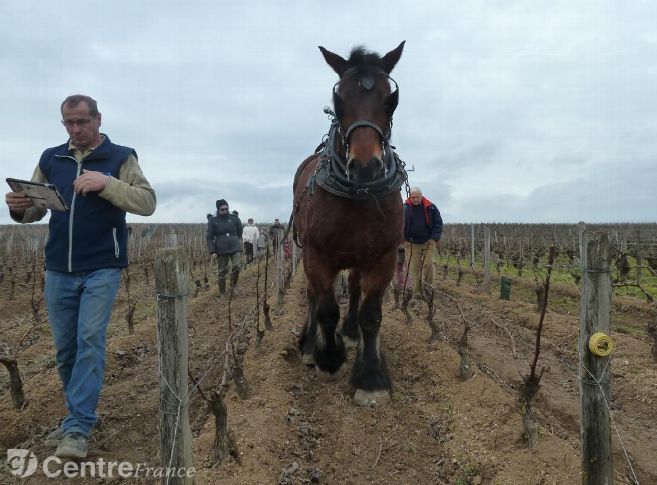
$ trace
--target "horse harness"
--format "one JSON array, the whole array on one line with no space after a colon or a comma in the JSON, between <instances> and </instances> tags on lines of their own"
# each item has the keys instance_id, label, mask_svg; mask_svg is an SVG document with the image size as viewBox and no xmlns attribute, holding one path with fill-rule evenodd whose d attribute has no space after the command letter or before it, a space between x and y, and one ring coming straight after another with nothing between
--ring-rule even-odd
<instances>
[{"instance_id":1,"label":"horse harness","mask_svg":"<svg viewBox=\"0 0 657 485\"><path fill-rule=\"evenodd\" d=\"M395 91L391 93L392 101L389 117L389 122L385 133L378 124L366 119L355 121L344 131L341 126L338 107L342 101L337 91L337 87L344 77L353 74L350 69L333 87L333 102L336 113L325 107L324 112L330 115L331 123L329 131L315 151L319 160L292 212L286 233L290 230L294 216L299 210L304 197L309 200L314 196L315 183L328 192L340 197L356 200L373 199L381 215L386 218L377 200L399 190L404 184L408 195L409 193L408 177L405 167L405 163L397 154L389 141L392 127L392 114L397 105L399 89L395 81L384 73L395 85ZM355 129L364 126L372 128L379 134L382 143L384 176L377 180L364 184L357 184L353 181L349 164L335 149L338 142L344 147L348 159L350 137ZM370 74L366 74L361 77L360 84L367 90L371 90L375 84ZM293 238L298 247L302 247L298 241L296 229L293 230Z\"/></svg>"},{"instance_id":2,"label":"horse harness","mask_svg":"<svg viewBox=\"0 0 657 485\"><path fill-rule=\"evenodd\" d=\"M331 125L327 138L318 148L319 161L314 172L309 179L306 186L312 198L314 191L314 184L318 185L328 192L341 197L358 200L363 200L371 198L378 199L398 190L407 180L407 174L405 170L405 164L394 151L387 138L382 136L384 176L372 182L364 184L357 184L353 181L348 163L338 154L335 148L336 140L339 136L339 124L335 119ZM350 133L356 128L362 126L370 126L382 134L378 126L366 119L353 123L346 132Z\"/></svg>"}]
</instances>

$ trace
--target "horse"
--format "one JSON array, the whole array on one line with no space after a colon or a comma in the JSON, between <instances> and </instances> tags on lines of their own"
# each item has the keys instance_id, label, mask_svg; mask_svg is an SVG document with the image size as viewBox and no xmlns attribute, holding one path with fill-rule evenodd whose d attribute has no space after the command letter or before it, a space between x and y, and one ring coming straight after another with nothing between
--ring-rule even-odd
<instances>
[{"instance_id":1,"label":"horse","mask_svg":"<svg viewBox=\"0 0 657 485\"><path fill-rule=\"evenodd\" d=\"M308 314L298 343L303 362L310 367L314 365L319 376L334 378L339 374L346 360L346 346L358 346L350 382L355 391L353 401L360 405L383 404L390 399L391 381L379 340L379 332L382 320L382 299L394 273L398 247L403 236L403 204L400 192L402 184L408 186L404 163L396 154L390 144L393 114L398 104L399 90L397 83L389 76L402 54L405 41L382 57L361 47L353 48L348 60L320 46L320 50L326 62L340 77L333 87L333 111L325 107L332 119L329 131L315 153L302 162L295 175L293 187L293 237L302 249L302 262L307 281ZM335 297L334 282L339 272L348 268L348 309L339 330L340 309Z\"/></svg>"}]
</instances>

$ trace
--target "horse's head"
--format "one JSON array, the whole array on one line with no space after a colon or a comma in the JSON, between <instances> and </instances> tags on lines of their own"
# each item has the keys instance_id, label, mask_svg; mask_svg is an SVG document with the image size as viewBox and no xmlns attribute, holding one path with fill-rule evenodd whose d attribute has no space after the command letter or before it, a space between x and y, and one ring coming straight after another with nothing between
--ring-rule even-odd
<instances>
[{"instance_id":1,"label":"horse's head","mask_svg":"<svg viewBox=\"0 0 657 485\"><path fill-rule=\"evenodd\" d=\"M337 148L345 161L347 172L353 176L354 182L365 184L374 181L385 175L384 155L391 133L393 115L398 102L398 91L397 84L389 75L401 56L405 41L382 57L375 53L367 52L361 47L353 49L348 60L319 46L326 61L340 77L333 90L333 101L336 118L339 125L341 146ZM394 91L390 83L394 83Z\"/></svg>"}]
</instances>

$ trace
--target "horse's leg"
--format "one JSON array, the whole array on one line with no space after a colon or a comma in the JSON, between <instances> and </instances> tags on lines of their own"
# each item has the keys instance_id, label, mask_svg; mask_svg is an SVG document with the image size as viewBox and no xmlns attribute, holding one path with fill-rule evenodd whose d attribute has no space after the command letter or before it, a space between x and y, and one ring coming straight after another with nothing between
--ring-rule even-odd
<instances>
[{"instance_id":1,"label":"horse's leg","mask_svg":"<svg viewBox=\"0 0 657 485\"><path fill-rule=\"evenodd\" d=\"M379 331L382 319L382 300L383 294L393 275L395 253L390 253L390 257L383 258L377 265L376 269L367 273L363 273L362 283L364 296L359 312L359 322L362 338L354 365L351 382L355 389L354 401L360 405L381 404L387 402L390 398L391 383L383 354L380 348Z\"/></svg>"},{"instance_id":2,"label":"horse's leg","mask_svg":"<svg viewBox=\"0 0 657 485\"><path fill-rule=\"evenodd\" d=\"M382 292L379 291L366 296L360 309L360 326L362 334L362 342L358 349L358 353L354 364L351 381L355 389L354 401L360 405L382 404L389 400L391 384L384 357L381 351L378 333L381 321Z\"/></svg>"},{"instance_id":3,"label":"horse's leg","mask_svg":"<svg viewBox=\"0 0 657 485\"><path fill-rule=\"evenodd\" d=\"M349 273L348 285L349 291L349 304L347 313L343 321L341 331L345 346L349 348L355 347L358 343L360 339L360 332L358 324L358 314L360 302L361 290L360 280L361 274L358 270L352 269Z\"/></svg>"},{"instance_id":4,"label":"horse's leg","mask_svg":"<svg viewBox=\"0 0 657 485\"><path fill-rule=\"evenodd\" d=\"M318 374L323 377L330 377L336 375L341 369L346 359L345 349L341 336L336 332L339 319L339 307L336 301L333 283L338 271L323 263L322 258L313 258L312 264L305 268L311 292L316 297L315 315L318 328L315 333L313 356Z\"/></svg>"},{"instance_id":5,"label":"horse's leg","mask_svg":"<svg viewBox=\"0 0 657 485\"><path fill-rule=\"evenodd\" d=\"M313 355L317 328L316 313L316 299L309 285L308 284L307 293L308 307L307 318L303 328L303 331L299 339L299 349L302 354L302 360L305 365L314 366L315 362Z\"/></svg>"}]
</instances>

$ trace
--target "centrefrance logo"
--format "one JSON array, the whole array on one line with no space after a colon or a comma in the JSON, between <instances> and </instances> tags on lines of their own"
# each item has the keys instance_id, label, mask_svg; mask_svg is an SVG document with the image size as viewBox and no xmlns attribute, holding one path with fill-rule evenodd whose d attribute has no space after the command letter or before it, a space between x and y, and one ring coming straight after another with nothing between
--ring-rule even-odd
<instances>
[{"instance_id":1,"label":"centrefrance logo","mask_svg":"<svg viewBox=\"0 0 657 485\"><path fill-rule=\"evenodd\" d=\"M27 478L40 472L48 478L68 478L85 477L98 478L151 479L195 477L196 472L195 468L150 466L145 463L134 463L126 461L108 461L101 457L93 461L67 461L55 456L49 456L40 463L35 454L26 449L7 449L7 464L12 474L21 478Z\"/></svg>"},{"instance_id":2,"label":"centrefrance logo","mask_svg":"<svg viewBox=\"0 0 657 485\"><path fill-rule=\"evenodd\" d=\"M10 468L11 473L22 478L28 477L34 474L38 466L38 462L37 458L33 453L26 449L7 449L7 464Z\"/></svg>"}]
</instances>

